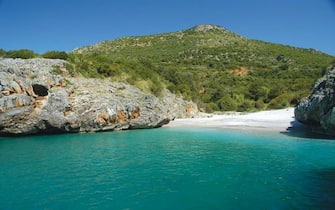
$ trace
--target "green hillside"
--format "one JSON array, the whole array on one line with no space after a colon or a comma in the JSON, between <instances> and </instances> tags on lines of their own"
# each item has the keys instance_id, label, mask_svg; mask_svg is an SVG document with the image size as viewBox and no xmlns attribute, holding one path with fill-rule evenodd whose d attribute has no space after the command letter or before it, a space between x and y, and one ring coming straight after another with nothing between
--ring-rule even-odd
<instances>
[{"instance_id":1,"label":"green hillside","mask_svg":"<svg viewBox=\"0 0 335 210\"><path fill-rule=\"evenodd\" d=\"M295 105L303 97L308 95L315 81L323 75L335 58L321 52L311 49L305 49L270 43L245 38L221 27L210 25L200 25L190 29L172 33L135 37L126 37L115 40L101 42L91 46L79 48L69 55L69 60L72 64L69 68L72 74L81 74L88 77L110 77L114 80L129 82L148 92L160 96L162 89L166 87L173 92L181 95L186 99L195 101L205 111L219 111L235 110L242 111L255 109L280 108Z\"/></svg>"}]
</instances>

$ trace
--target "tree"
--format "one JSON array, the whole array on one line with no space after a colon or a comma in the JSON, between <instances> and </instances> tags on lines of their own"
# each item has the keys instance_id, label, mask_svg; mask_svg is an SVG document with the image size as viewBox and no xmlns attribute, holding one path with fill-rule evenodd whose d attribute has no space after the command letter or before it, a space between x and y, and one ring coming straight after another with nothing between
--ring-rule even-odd
<instances>
[{"instance_id":1,"label":"tree","mask_svg":"<svg viewBox=\"0 0 335 210\"><path fill-rule=\"evenodd\" d=\"M97 72L102 75L106 77L112 76L113 71L112 73L110 66L107 64L99 64L97 68Z\"/></svg>"},{"instance_id":2,"label":"tree","mask_svg":"<svg viewBox=\"0 0 335 210\"><path fill-rule=\"evenodd\" d=\"M236 111L238 106L237 107L237 102L230 97L230 95L226 94L228 95L226 95L219 101L218 105L221 111Z\"/></svg>"},{"instance_id":3,"label":"tree","mask_svg":"<svg viewBox=\"0 0 335 210\"><path fill-rule=\"evenodd\" d=\"M269 89L258 82L257 81L253 83L252 83L249 89L249 98L254 100L255 101L256 101L261 98L262 98L266 99L268 96Z\"/></svg>"}]
</instances>

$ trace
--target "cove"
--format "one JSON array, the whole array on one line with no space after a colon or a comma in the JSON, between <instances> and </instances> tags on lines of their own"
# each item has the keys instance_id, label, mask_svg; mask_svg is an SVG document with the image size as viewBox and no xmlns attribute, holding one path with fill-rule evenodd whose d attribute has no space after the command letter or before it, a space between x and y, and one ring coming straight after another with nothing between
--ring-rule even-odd
<instances>
[{"instance_id":1,"label":"cove","mask_svg":"<svg viewBox=\"0 0 335 210\"><path fill-rule=\"evenodd\" d=\"M35 136L15 138L0 138L0 209L335 209L335 141L322 139L294 137L276 132L262 132L221 129L203 129L161 128L152 130L142 130L87 134L73 134L46 136Z\"/></svg>"}]
</instances>

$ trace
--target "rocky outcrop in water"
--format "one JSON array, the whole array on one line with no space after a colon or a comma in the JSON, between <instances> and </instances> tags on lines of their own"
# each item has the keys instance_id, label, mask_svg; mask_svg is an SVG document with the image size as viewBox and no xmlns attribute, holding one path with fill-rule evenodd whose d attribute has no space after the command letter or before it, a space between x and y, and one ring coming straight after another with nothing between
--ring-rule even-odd
<instances>
[{"instance_id":1,"label":"rocky outcrop in water","mask_svg":"<svg viewBox=\"0 0 335 210\"><path fill-rule=\"evenodd\" d=\"M326 73L325 76L318 80L314 87L310 96L301 100L300 104L295 108L295 118L299 121L312 127L313 131L319 133L330 135L335 135L335 67Z\"/></svg>"},{"instance_id":2,"label":"rocky outcrop in water","mask_svg":"<svg viewBox=\"0 0 335 210\"><path fill-rule=\"evenodd\" d=\"M52 133L81 132L91 132L113 130L148 128L156 128L168 123L171 119L183 117L192 117L198 112L195 104L187 102L167 91L164 92L164 97L160 99L151 95L146 94L135 87L127 84L113 82L106 79L89 79L69 76L65 77L60 74L67 75L66 67L66 62L62 60L38 59L0 59L0 135Z\"/></svg>"}]
</instances>

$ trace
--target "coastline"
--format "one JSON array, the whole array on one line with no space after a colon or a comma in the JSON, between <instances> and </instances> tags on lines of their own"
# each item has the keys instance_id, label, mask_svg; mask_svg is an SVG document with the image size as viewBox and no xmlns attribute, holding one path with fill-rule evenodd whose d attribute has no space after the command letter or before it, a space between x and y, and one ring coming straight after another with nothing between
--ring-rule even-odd
<instances>
[{"instance_id":1,"label":"coastline","mask_svg":"<svg viewBox=\"0 0 335 210\"><path fill-rule=\"evenodd\" d=\"M294 114L294 108L285 108L287 109L273 110L262 111L251 113L245 113L233 112L217 115L212 115L208 117L204 117L184 119L176 119L168 124L163 126L169 128L222 128L222 129L226 128L258 130L263 130L284 132L291 128L292 128L293 124L296 124Z\"/></svg>"}]
</instances>

